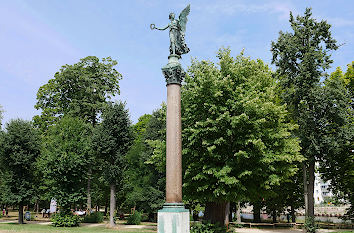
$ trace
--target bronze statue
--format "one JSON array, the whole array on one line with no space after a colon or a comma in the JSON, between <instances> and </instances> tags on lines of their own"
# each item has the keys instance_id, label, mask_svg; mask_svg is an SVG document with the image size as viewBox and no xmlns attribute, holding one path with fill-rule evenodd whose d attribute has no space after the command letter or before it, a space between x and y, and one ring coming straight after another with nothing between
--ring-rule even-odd
<instances>
[{"instance_id":1,"label":"bronze statue","mask_svg":"<svg viewBox=\"0 0 354 233\"><path fill-rule=\"evenodd\" d=\"M165 30L169 27L170 47L170 55L180 55L188 53L190 50L187 46L185 42L185 37L184 39L186 29L187 17L190 12L190 5L189 5L179 14L179 19L175 19L175 14L170 12L169 16L170 22L166 27L162 28L157 28L154 23L150 25L151 30L155 29L160 30Z\"/></svg>"}]
</instances>

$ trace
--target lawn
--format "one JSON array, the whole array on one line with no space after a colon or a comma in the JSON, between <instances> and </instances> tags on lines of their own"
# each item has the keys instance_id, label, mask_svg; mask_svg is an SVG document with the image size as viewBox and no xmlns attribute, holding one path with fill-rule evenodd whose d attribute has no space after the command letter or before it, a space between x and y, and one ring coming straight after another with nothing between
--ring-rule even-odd
<instances>
[{"instance_id":1,"label":"lawn","mask_svg":"<svg viewBox=\"0 0 354 233\"><path fill-rule=\"evenodd\" d=\"M25 224L21 225L14 223L0 223L0 233L11 232L35 233L41 232L50 233L59 233L57 232L64 233L81 233L85 232L86 233L109 232L114 232L118 233L123 232L130 233L155 232L153 231L146 230L130 229L126 229L122 230L118 229L112 229L106 228L103 226L94 226L96 227L85 226L69 228L57 228L50 225L29 224Z\"/></svg>"}]
</instances>

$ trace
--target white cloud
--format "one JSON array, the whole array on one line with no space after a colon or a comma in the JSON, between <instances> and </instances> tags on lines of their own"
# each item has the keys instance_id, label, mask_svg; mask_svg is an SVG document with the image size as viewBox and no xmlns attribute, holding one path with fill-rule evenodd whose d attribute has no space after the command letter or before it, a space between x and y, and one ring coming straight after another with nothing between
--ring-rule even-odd
<instances>
[{"instance_id":1,"label":"white cloud","mask_svg":"<svg viewBox=\"0 0 354 233\"><path fill-rule=\"evenodd\" d=\"M343 27L354 26L354 20L352 20L341 18L334 18L328 17L327 19L328 23L329 23L337 27Z\"/></svg>"},{"instance_id":2,"label":"white cloud","mask_svg":"<svg viewBox=\"0 0 354 233\"><path fill-rule=\"evenodd\" d=\"M296 10L292 3L281 1L277 1L267 2L262 4L258 4L240 1L239 2L227 0L229 1L215 1L215 3L196 6L197 9L201 11L207 11L208 13L219 14L235 15L239 12L246 13L252 13L267 12L279 15L279 19L288 19L290 11L294 11L296 14Z\"/></svg>"}]
</instances>

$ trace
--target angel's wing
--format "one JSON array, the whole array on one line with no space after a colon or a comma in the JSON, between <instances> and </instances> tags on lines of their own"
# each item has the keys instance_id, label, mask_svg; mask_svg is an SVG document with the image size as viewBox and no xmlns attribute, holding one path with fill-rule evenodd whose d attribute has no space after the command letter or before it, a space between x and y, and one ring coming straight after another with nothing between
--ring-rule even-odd
<instances>
[{"instance_id":1,"label":"angel's wing","mask_svg":"<svg viewBox=\"0 0 354 233\"><path fill-rule=\"evenodd\" d=\"M190 11L190 4L183 10L182 11L179 16L179 22L182 32L185 32L186 30L187 16L189 15Z\"/></svg>"}]
</instances>

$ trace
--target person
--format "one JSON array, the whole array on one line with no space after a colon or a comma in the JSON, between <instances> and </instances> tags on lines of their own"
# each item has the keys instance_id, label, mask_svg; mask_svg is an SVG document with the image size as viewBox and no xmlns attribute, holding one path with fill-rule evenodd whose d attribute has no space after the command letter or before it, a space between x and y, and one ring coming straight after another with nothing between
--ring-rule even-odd
<instances>
[{"instance_id":1,"label":"person","mask_svg":"<svg viewBox=\"0 0 354 233\"><path fill-rule=\"evenodd\" d=\"M43 208L41 212L42 214L43 219L45 216L45 212L47 211Z\"/></svg>"},{"instance_id":2,"label":"person","mask_svg":"<svg viewBox=\"0 0 354 233\"><path fill-rule=\"evenodd\" d=\"M6 217L9 217L8 212L8 208L6 206Z\"/></svg>"},{"instance_id":3,"label":"person","mask_svg":"<svg viewBox=\"0 0 354 233\"><path fill-rule=\"evenodd\" d=\"M48 218L50 218L50 209L47 209L46 212Z\"/></svg>"},{"instance_id":4,"label":"person","mask_svg":"<svg viewBox=\"0 0 354 233\"><path fill-rule=\"evenodd\" d=\"M287 223L290 223L290 211L287 211Z\"/></svg>"},{"instance_id":5,"label":"person","mask_svg":"<svg viewBox=\"0 0 354 233\"><path fill-rule=\"evenodd\" d=\"M5 209L3 209L3 211L2 215L5 216Z\"/></svg>"}]
</instances>

